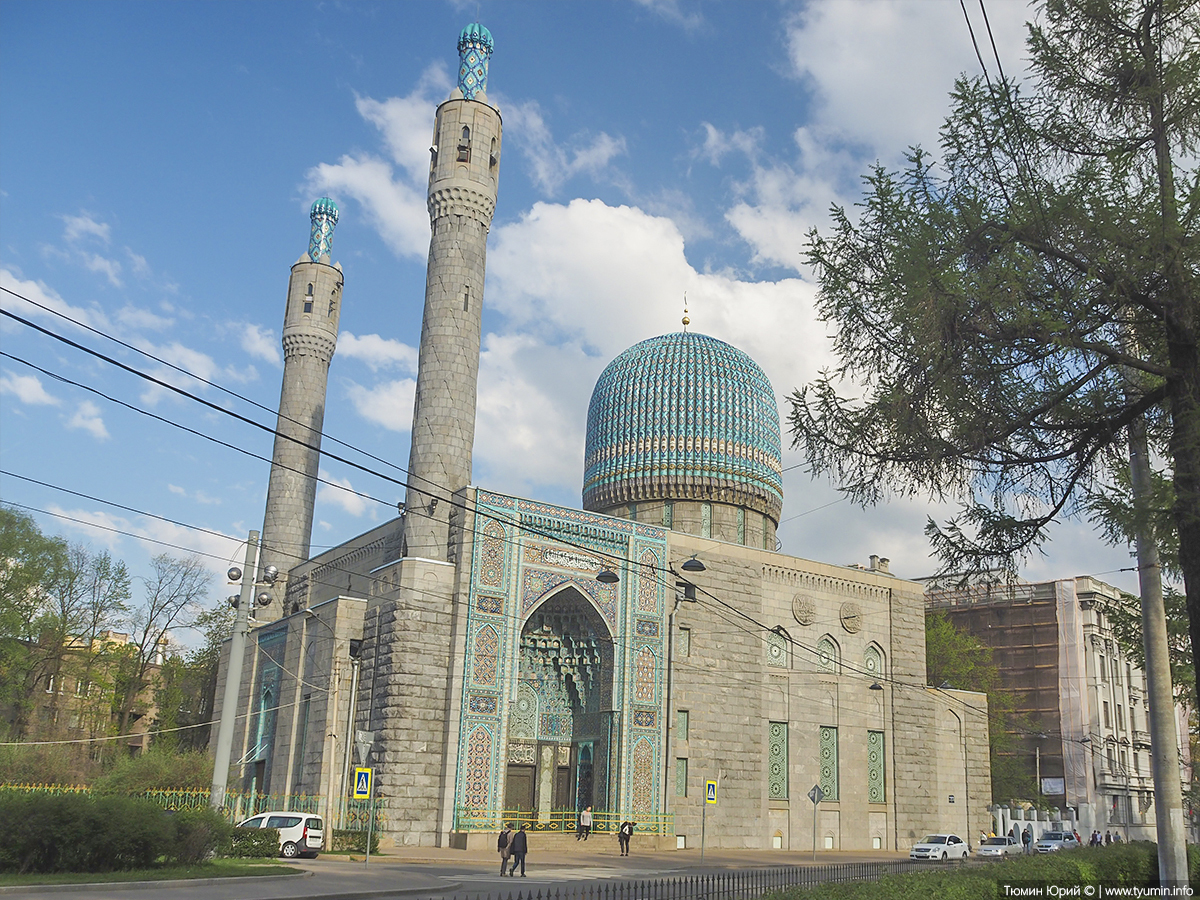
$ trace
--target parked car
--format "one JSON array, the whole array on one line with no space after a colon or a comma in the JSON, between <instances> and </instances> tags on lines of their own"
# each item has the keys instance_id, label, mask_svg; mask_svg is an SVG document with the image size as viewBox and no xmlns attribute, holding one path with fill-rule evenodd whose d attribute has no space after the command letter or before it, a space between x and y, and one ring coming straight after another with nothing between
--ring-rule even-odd
<instances>
[{"instance_id":1,"label":"parked car","mask_svg":"<svg viewBox=\"0 0 1200 900\"><path fill-rule=\"evenodd\" d=\"M323 840L323 823L320 817L309 814L286 811L271 811L261 813L240 823L238 827L249 828L275 828L279 830L280 840L280 855L286 858L294 858L300 856L316 857L322 848Z\"/></svg>"},{"instance_id":2,"label":"parked car","mask_svg":"<svg viewBox=\"0 0 1200 900\"><path fill-rule=\"evenodd\" d=\"M1020 843L1010 836L988 837L976 850L976 857L981 858L1002 858L1012 854L1019 854L1023 851Z\"/></svg>"},{"instance_id":3,"label":"parked car","mask_svg":"<svg viewBox=\"0 0 1200 900\"><path fill-rule=\"evenodd\" d=\"M1080 844L1073 833L1068 831L1053 831L1045 833L1036 843L1035 848L1036 852L1043 853L1056 852L1060 850L1078 848Z\"/></svg>"},{"instance_id":4,"label":"parked car","mask_svg":"<svg viewBox=\"0 0 1200 900\"><path fill-rule=\"evenodd\" d=\"M910 849L910 859L931 860L946 860L952 858L959 858L964 859L968 856L969 848L966 842L955 834L930 834Z\"/></svg>"}]
</instances>

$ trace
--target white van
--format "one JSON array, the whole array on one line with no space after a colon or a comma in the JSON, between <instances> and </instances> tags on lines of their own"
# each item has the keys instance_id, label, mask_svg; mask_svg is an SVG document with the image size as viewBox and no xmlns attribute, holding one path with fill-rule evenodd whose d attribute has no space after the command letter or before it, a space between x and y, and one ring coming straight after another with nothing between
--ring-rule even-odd
<instances>
[{"instance_id":1,"label":"white van","mask_svg":"<svg viewBox=\"0 0 1200 900\"><path fill-rule=\"evenodd\" d=\"M315 858L322 847L323 839L323 823L320 817L309 814L285 811L267 811L259 814L240 823L237 827L250 828L275 828L279 830L280 840L280 855L286 858L305 856Z\"/></svg>"}]
</instances>

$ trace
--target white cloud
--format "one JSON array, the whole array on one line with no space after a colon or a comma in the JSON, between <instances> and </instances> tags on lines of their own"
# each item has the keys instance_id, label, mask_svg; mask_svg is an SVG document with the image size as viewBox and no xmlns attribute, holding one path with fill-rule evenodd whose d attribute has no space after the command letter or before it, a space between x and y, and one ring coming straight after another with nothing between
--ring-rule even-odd
<instances>
[{"instance_id":1,"label":"white cloud","mask_svg":"<svg viewBox=\"0 0 1200 900\"><path fill-rule=\"evenodd\" d=\"M84 308L72 306L44 283L22 279L6 268L0 268L0 285L9 290L0 292L0 306L27 319L53 322L57 326L75 328L56 312L101 331L112 332L112 323L99 307Z\"/></svg>"},{"instance_id":2,"label":"white cloud","mask_svg":"<svg viewBox=\"0 0 1200 900\"><path fill-rule=\"evenodd\" d=\"M626 154L626 143L623 137L613 137L604 132L594 136L578 135L569 148L555 141L536 101L508 101L504 108L506 139L523 153L534 183L547 194L554 195L567 181L582 173L597 179L608 173L612 180L622 180L609 171L609 165L614 158Z\"/></svg>"},{"instance_id":3,"label":"white cloud","mask_svg":"<svg viewBox=\"0 0 1200 900\"><path fill-rule=\"evenodd\" d=\"M418 353L417 349L397 340L384 338L377 334L370 334L359 337L348 331L338 335L337 353L343 357L357 360L364 363L373 371L384 369L398 368L415 374L417 367Z\"/></svg>"},{"instance_id":4,"label":"white cloud","mask_svg":"<svg viewBox=\"0 0 1200 900\"><path fill-rule=\"evenodd\" d=\"M705 23L704 17L698 11L684 12L680 0L635 0L638 4L650 10L666 21L678 25L688 32L694 31L702 27Z\"/></svg>"},{"instance_id":5,"label":"white cloud","mask_svg":"<svg viewBox=\"0 0 1200 900\"><path fill-rule=\"evenodd\" d=\"M5 372L0 377L0 394L12 394L22 403L29 405L51 405L56 406L61 404L60 399L48 393L38 378L32 375L21 375Z\"/></svg>"},{"instance_id":6,"label":"white cloud","mask_svg":"<svg viewBox=\"0 0 1200 900\"><path fill-rule=\"evenodd\" d=\"M126 305L116 312L116 318L123 325L132 329L141 329L157 331L165 330L175 323L173 319L161 316L148 310L138 308L130 305Z\"/></svg>"},{"instance_id":7,"label":"white cloud","mask_svg":"<svg viewBox=\"0 0 1200 900\"><path fill-rule=\"evenodd\" d=\"M406 378L379 383L372 387L367 387L351 382L346 393L360 416L371 422L392 431L407 432L411 430L415 392L415 378Z\"/></svg>"},{"instance_id":8,"label":"white cloud","mask_svg":"<svg viewBox=\"0 0 1200 900\"><path fill-rule=\"evenodd\" d=\"M66 422L67 428L85 430L98 440L107 440L110 436L105 426L98 407L90 401L81 401L71 419Z\"/></svg>"},{"instance_id":9,"label":"white cloud","mask_svg":"<svg viewBox=\"0 0 1200 900\"><path fill-rule=\"evenodd\" d=\"M257 325L247 323L237 327L242 349L251 356L261 359L277 367L282 367L280 344L273 330L261 328Z\"/></svg>"},{"instance_id":10,"label":"white cloud","mask_svg":"<svg viewBox=\"0 0 1200 900\"><path fill-rule=\"evenodd\" d=\"M754 155L764 136L765 130L760 126L747 130L737 130L727 133L717 128L708 122L703 122L704 140L701 146L693 150L693 156L700 158L715 166L719 166L723 157L732 152L738 152L750 158Z\"/></svg>"},{"instance_id":11,"label":"white cloud","mask_svg":"<svg viewBox=\"0 0 1200 900\"><path fill-rule=\"evenodd\" d=\"M186 488L172 484L168 484L167 487L170 492L182 496L187 496Z\"/></svg>"},{"instance_id":12,"label":"white cloud","mask_svg":"<svg viewBox=\"0 0 1200 900\"><path fill-rule=\"evenodd\" d=\"M948 95L959 73L980 74L967 26L958 4L883 0L827 0L805 5L787 26L789 55L795 73L813 85L819 107L816 116L822 125L870 148L870 155L896 159L908 146L919 142L930 149L936 147L937 133L949 107ZM1018 76L1024 67L1024 22L1030 10L1024 3L998 4L991 12L990 21L1006 75ZM990 48L981 18L976 14L971 21L982 50ZM994 61L988 51L984 57L995 75Z\"/></svg>"},{"instance_id":13,"label":"white cloud","mask_svg":"<svg viewBox=\"0 0 1200 900\"><path fill-rule=\"evenodd\" d=\"M427 256L430 232L425 189L393 178L393 167L379 158L364 154L357 156L344 155L336 164L321 164L308 171L307 180L311 192L350 196L360 204L384 241L399 255L420 259Z\"/></svg>"},{"instance_id":14,"label":"white cloud","mask_svg":"<svg viewBox=\"0 0 1200 900\"><path fill-rule=\"evenodd\" d=\"M327 502L339 507L348 514L357 518L364 516L368 510L368 498L355 491L349 479L338 479L323 469L319 471L319 478L331 483L320 483L316 495L316 502L321 503Z\"/></svg>"},{"instance_id":15,"label":"white cloud","mask_svg":"<svg viewBox=\"0 0 1200 900\"><path fill-rule=\"evenodd\" d=\"M76 216L66 215L62 216L64 223L64 239L70 244L76 244L89 239L95 239L105 245L111 244L111 227L105 223L98 222L87 213Z\"/></svg>"}]
</instances>

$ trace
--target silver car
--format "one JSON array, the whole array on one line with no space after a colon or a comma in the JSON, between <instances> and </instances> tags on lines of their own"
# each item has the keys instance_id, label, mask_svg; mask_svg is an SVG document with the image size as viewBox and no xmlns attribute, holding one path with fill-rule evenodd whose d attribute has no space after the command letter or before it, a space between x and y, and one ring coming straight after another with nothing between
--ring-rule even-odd
<instances>
[{"instance_id":1,"label":"silver car","mask_svg":"<svg viewBox=\"0 0 1200 900\"><path fill-rule=\"evenodd\" d=\"M1061 850L1078 848L1080 844L1076 839L1073 833L1068 831L1052 831L1044 834L1035 845L1036 852L1041 853L1057 852Z\"/></svg>"},{"instance_id":2,"label":"silver car","mask_svg":"<svg viewBox=\"0 0 1200 900\"><path fill-rule=\"evenodd\" d=\"M1010 836L988 837L976 850L976 858L1004 858L1011 854L1020 854L1022 849L1018 841Z\"/></svg>"}]
</instances>

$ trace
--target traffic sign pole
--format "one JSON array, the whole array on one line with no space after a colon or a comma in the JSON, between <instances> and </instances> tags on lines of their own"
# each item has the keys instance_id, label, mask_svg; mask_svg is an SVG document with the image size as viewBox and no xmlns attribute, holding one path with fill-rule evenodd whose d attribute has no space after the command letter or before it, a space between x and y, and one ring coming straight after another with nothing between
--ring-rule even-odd
<instances>
[{"instance_id":1,"label":"traffic sign pole","mask_svg":"<svg viewBox=\"0 0 1200 900\"><path fill-rule=\"evenodd\" d=\"M813 804L813 861L816 861L817 849L817 812L819 803L824 799L825 794L819 784L815 784L807 794Z\"/></svg>"},{"instance_id":2,"label":"traffic sign pole","mask_svg":"<svg viewBox=\"0 0 1200 900\"><path fill-rule=\"evenodd\" d=\"M717 805L717 782L712 780L705 781L705 801L702 808L702 827L700 863L703 864L704 859L706 832L706 821L707 805Z\"/></svg>"}]
</instances>

